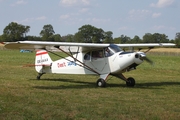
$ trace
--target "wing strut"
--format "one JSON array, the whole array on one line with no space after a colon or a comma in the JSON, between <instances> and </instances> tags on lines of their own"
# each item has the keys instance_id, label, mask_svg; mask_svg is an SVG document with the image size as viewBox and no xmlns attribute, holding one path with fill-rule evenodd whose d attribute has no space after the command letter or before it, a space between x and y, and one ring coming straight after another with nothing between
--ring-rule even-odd
<instances>
[{"instance_id":1,"label":"wing strut","mask_svg":"<svg viewBox=\"0 0 180 120\"><path fill-rule=\"evenodd\" d=\"M68 49L71 55L72 56L73 56L72 51L71 53L70 46ZM78 46L77 53L78 53L79 49L79 48ZM76 54L76 57L77 59L78 54ZM74 62L76 62L76 59L75 59L74 58ZM58 49L60 49L59 47Z\"/></svg>"},{"instance_id":2,"label":"wing strut","mask_svg":"<svg viewBox=\"0 0 180 120\"><path fill-rule=\"evenodd\" d=\"M155 47L148 47L150 48L143 53L146 53L150 51L150 50L154 48Z\"/></svg>"},{"instance_id":3,"label":"wing strut","mask_svg":"<svg viewBox=\"0 0 180 120\"><path fill-rule=\"evenodd\" d=\"M77 59L78 58L72 57L74 56L66 52L60 48L58 47L60 46L53 46L60 50L64 53L71 57L76 61L82 64L82 65L78 64L79 66L84 67L84 68L93 72L99 75L101 74L99 73L93 69L82 62ZM58 54L56 54L52 52L50 52L56 55ZM71 61L67 59L63 57L65 59L69 61ZM83 64L85 66L82 66ZM49 52L51 51L47 51ZM61 55L60 57L62 57ZM60 55L58 55L58 56L59 56Z\"/></svg>"}]
</instances>

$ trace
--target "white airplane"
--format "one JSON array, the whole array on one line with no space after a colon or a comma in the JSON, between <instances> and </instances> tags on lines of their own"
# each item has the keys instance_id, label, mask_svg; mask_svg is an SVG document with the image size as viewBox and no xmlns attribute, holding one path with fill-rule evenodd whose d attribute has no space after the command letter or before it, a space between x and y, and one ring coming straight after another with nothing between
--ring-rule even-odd
<instances>
[{"instance_id":1,"label":"white airplane","mask_svg":"<svg viewBox=\"0 0 180 120\"><path fill-rule=\"evenodd\" d=\"M5 44L5 48L10 49L17 49L36 50L35 64L33 65L38 73L37 79L40 79L43 74L51 73L64 74L95 74L100 76L96 83L98 87L105 87L107 80L108 76L111 75L121 79L125 81L127 86L133 87L135 85L135 81L133 77L126 78L122 73L133 70L145 60L150 63L153 63L146 56L145 52L140 51L143 48L147 48L149 50L155 47L170 47L175 46L175 44L169 43L162 43L140 44L105 44L83 43L79 43L57 42L53 42L31 41L19 41L17 42L10 42ZM55 48L68 55L68 57L63 57L60 59L53 62L48 53L50 52L57 56L62 57L58 53L51 50ZM126 52L120 48L133 48L135 47L139 48L139 51Z\"/></svg>"}]
</instances>

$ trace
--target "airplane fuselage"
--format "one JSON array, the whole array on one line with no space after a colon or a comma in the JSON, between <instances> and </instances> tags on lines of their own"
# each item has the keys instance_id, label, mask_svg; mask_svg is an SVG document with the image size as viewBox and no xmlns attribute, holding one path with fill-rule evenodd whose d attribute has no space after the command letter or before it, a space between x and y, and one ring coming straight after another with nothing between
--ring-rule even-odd
<instances>
[{"instance_id":1,"label":"airplane fuselage","mask_svg":"<svg viewBox=\"0 0 180 120\"><path fill-rule=\"evenodd\" d=\"M139 57L136 52L126 53L122 51L120 52L115 53L111 56L107 57L97 58L95 59L91 57L88 61L84 59L85 53L81 53L75 54L72 56L76 59L71 58L73 57L68 57L55 61L52 62L50 66L45 67L41 68L43 69L42 72L46 73L73 74L97 74L94 71L96 71L97 73L102 74L117 74L122 73L126 71L129 71L135 68L135 67L143 62ZM43 62L41 59L43 65L47 63ZM41 67L43 66L36 66L36 68ZM40 69L36 69L37 71L38 73ZM90 67L92 69L87 68L86 66ZM37 59L36 62L41 61ZM46 59L48 58L43 58ZM41 56L40 58L42 58Z\"/></svg>"}]
</instances>

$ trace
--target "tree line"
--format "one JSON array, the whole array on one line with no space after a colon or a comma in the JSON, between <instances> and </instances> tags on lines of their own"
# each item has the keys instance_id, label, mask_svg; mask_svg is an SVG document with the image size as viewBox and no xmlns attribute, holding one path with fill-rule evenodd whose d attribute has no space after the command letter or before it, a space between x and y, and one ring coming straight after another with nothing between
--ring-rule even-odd
<instances>
[{"instance_id":1,"label":"tree line","mask_svg":"<svg viewBox=\"0 0 180 120\"><path fill-rule=\"evenodd\" d=\"M120 35L119 37L115 38L113 38L113 32L111 31L104 31L104 30L100 28L95 28L97 27L88 24L86 25L81 26L75 34L70 34L63 36L59 35L61 34L56 34L51 24L44 25L42 29L39 34L41 36L31 36L26 34L30 31L30 26L26 26L19 24L15 22L11 22L4 28L3 33L4 34L0 35L0 41L3 42L12 42L24 40L41 41L47 41L66 42L74 42L93 43L116 43L120 44L127 43L173 43L177 44L178 47L180 47L180 32L177 32L175 35L175 39L169 40L167 35L158 33L152 33L154 34L149 33L145 33L145 34L142 38L142 40L139 36L135 35L134 38L131 38L125 35Z\"/></svg>"}]
</instances>

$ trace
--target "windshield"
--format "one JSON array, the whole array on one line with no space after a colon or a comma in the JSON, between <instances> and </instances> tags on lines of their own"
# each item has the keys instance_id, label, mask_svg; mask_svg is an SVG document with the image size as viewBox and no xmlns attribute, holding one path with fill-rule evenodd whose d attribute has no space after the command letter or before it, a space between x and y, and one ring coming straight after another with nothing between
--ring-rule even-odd
<instances>
[{"instance_id":1,"label":"windshield","mask_svg":"<svg viewBox=\"0 0 180 120\"><path fill-rule=\"evenodd\" d=\"M112 44L108 47L115 53L122 51L123 51L119 46Z\"/></svg>"}]
</instances>

